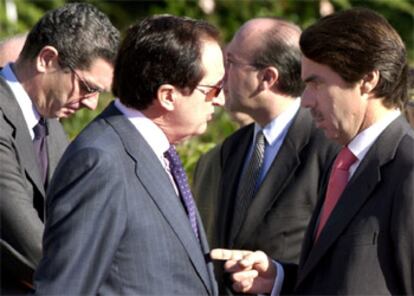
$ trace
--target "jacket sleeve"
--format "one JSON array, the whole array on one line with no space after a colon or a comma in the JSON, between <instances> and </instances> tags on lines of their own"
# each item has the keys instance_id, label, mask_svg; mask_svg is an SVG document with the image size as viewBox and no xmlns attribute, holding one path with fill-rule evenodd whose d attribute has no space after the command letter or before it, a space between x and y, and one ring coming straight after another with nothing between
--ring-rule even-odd
<instances>
[{"instance_id":1,"label":"jacket sleeve","mask_svg":"<svg viewBox=\"0 0 414 296\"><path fill-rule=\"evenodd\" d=\"M64 156L56 171L49 189L47 204L47 219L45 227L44 244L44 254L35 275L35 289L37 295L95 295L99 293L99 287L106 277L121 237L126 227L126 209L124 175L120 167L111 155L99 149L91 148L86 148Z\"/></svg>"},{"instance_id":2,"label":"jacket sleeve","mask_svg":"<svg viewBox=\"0 0 414 296\"><path fill-rule=\"evenodd\" d=\"M39 261L41 256L41 242L44 227L38 213L34 207L33 190L27 179L25 170L20 163L20 158L16 148L16 144L12 135L13 129L1 115L0 118L0 211L0 217L1 233L0 244L2 263L2 272L10 273L19 280L31 282L32 272Z\"/></svg>"}]
</instances>

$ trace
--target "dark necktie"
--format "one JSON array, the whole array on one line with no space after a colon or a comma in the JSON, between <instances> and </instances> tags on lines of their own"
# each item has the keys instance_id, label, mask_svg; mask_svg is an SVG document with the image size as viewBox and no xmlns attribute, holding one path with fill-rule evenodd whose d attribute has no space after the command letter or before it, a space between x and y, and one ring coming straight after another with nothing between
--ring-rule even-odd
<instances>
[{"instance_id":1,"label":"dark necktie","mask_svg":"<svg viewBox=\"0 0 414 296\"><path fill-rule=\"evenodd\" d=\"M330 176L328 185L326 195L320 216L317 230L315 240L316 241L338 201L348 182L349 176L349 169L352 164L357 160L356 156L345 146L340 152L335 160L332 171Z\"/></svg>"},{"instance_id":2,"label":"dark necktie","mask_svg":"<svg viewBox=\"0 0 414 296\"><path fill-rule=\"evenodd\" d=\"M260 172L264 160L265 142L263 132L259 131L256 136L254 148L251 158L239 182L235 207L234 213L233 215L232 230L233 236L237 234L245 218L248 209L253 199L255 193Z\"/></svg>"},{"instance_id":3,"label":"dark necktie","mask_svg":"<svg viewBox=\"0 0 414 296\"><path fill-rule=\"evenodd\" d=\"M33 129L35 136L33 140L34 149L36 153L38 163L43 183L46 185L48 169L48 159L47 146L46 137L48 134L47 126L45 121L42 117L37 125Z\"/></svg>"},{"instance_id":4,"label":"dark necktie","mask_svg":"<svg viewBox=\"0 0 414 296\"><path fill-rule=\"evenodd\" d=\"M181 161L174 146L171 145L168 150L163 155L168 159L170 171L174 179L177 186L183 203L186 209L191 226L194 232L196 237L199 238L198 233L198 228L196 218L196 208L192 194L189 187L187 177L182 165Z\"/></svg>"}]
</instances>

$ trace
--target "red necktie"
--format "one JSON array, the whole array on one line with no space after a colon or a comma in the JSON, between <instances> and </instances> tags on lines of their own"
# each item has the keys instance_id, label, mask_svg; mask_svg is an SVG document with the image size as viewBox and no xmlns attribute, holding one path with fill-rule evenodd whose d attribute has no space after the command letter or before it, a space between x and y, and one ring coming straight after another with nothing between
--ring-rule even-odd
<instances>
[{"instance_id":1,"label":"red necktie","mask_svg":"<svg viewBox=\"0 0 414 296\"><path fill-rule=\"evenodd\" d=\"M317 240L330 215L337 203L339 199L347 184L349 177L349 168L357 159L353 153L345 146L340 152L335 160L329 181L325 200L323 206L319 221L319 223L315 238L315 242Z\"/></svg>"}]
</instances>

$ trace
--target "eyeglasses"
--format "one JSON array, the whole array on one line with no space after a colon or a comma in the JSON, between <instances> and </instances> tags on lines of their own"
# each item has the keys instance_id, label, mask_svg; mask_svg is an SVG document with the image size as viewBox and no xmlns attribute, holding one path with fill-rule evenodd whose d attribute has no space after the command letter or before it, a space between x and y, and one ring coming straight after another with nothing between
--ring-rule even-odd
<instances>
[{"instance_id":1,"label":"eyeglasses","mask_svg":"<svg viewBox=\"0 0 414 296\"><path fill-rule=\"evenodd\" d=\"M228 59L226 61L226 68L233 65L234 66L243 66L253 68L257 70L258 70L263 67L262 66L257 64L253 64L240 62L235 61Z\"/></svg>"},{"instance_id":2,"label":"eyeglasses","mask_svg":"<svg viewBox=\"0 0 414 296\"><path fill-rule=\"evenodd\" d=\"M95 86L91 86L83 79L80 76L74 69L72 66L68 65L68 66L71 71L77 78L79 82L79 86L82 91L88 95L94 94L97 93L101 93L105 91L99 87Z\"/></svg>"},{"instance_id":3,"label":"eyeglasses","mask_svg":"<svg viewBox=\"0 0 414 296\"><path fill-rule=\"evenodd\" d=\"M213 86L211 85L206 85L200 84L195 88L199 91L205 95L207 101L211 101L214 98L218 97L223 87L223 80L222 80ZM198 87L206 87L211 89L208 91Z\"/></svg>"}]
</instances>

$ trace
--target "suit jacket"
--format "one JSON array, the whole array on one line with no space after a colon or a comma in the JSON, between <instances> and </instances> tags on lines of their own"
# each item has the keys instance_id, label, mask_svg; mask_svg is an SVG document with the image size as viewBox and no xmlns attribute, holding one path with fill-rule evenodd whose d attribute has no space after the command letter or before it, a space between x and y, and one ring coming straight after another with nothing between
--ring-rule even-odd
<instances>
[{"instance_id":1,"label":"suit jacket","mask_svg":"<svg viewBox=\"0 0 414 296\"><path fill-rule=\"evenodd\" d=\"M295 116L284 141L266 176L255 195L244 220L238 233L233 233L231 228L237 190L246 156L252 141L254 130L253 124L239 130L224 141L221 150L221 159L222 175L219 196L214 202L218 203L214 217L214 226L208 235L212 237L211 246L240 249L262 250L274 258L287 262L298 262L303 238L305 231L318 198L319 181L324 171L325 166L333 160L338 151L338 146L326 139L322 132L315 127L309 111L300 108ZM220 284L221 293L232 293L224 287L221 263L216 265L216 275ZM201 212L203 219L207 219L209 213ZM205 198L200 195L199 199Z\"/></svg>"},{"instance_id":2,"label":"suit jacket","mask_svg":"<svg viewBox=\"0 0 414 296\"><path fill-rule=\"evenodd\" d=\"M386 128L373 145L351 178L320 235L316 243L312 241L323 201L323 197L318 204L306 234L297 277L293 268L289 268L285 278L287 281L282 292L289 293L295 284L294 294L326 294L393 295L414 294L414 163L414 133L404 118L399 117Z\"/></svg>"},{"instance_id":3,"label":"suit jacket","mask_svg":"<svg viewBox=\"0 0 414 296\"><path fill-rule=\"evenodd\" d=\"M192 189L194 197L201 215L205 230L206 230L208 242L211 244L213 242L214 234L213 229L215 226L215 214L217 213L219 204L219 186L221 178L221 166L220 162L221 144L219 144L201 156L196 165L194 171Z\"/></svg>"},{"instance_id":4,"label":"suit jacket","mask_svg":"<svg viewBox=\"0 0 414 296\"><path fill-rule=\"evenodd\" d=\"M5 294L24 291L21 281L31 282L33 272L41 257L41 244L44 226L43 224L44 212L45 188L41 179L35 153L29 131L21 110L12 92L2 77L0 77L0 201L1 233L0 242L2 279L1 284L1 292ZM49 174L48 179L50 179L59 159L67 145L67 138L60 123L55 119L49 119L47 122L49 133L47 137L49 165Z\"/></svg>"},{"instance_id":5,"label":"suit jacket","mask_svg":"<svg viewBox=\"0 0 414 296\"><path fill-rule=\"evenodd\" d=\"M95 295L99 294L122 295L216 295L217 289L211 263L207 263L206 254L210 251L199 216L197 217L200 228L200 242L195 236L191 228L187 215L168 175L155 154L136 128L112 104L81 133L67 149L57 169L49 189L47 204L48 215L44 239L44 256L35 275L35 288L37 294Z\"/></svg>"}]
</instances>

